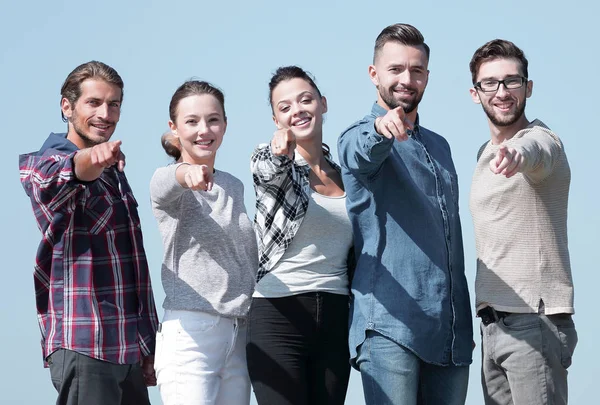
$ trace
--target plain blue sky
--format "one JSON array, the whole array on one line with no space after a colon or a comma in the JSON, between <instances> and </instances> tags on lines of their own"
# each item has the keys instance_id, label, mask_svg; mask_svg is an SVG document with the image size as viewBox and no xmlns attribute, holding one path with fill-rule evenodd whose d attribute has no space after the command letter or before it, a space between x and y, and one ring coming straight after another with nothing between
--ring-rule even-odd
<instances>
[{"instance_id":1,"label":"plain blue sky","mask_svg":"<svg viewBox=\"0 0 600 405\"><path fill-rule=\"evenodd\" d=\"M51 404L56 398L47 370L43 369L35 310L32 272L34 257L40 237L28 201L18 181L17 154L37 150L50 131L64 131L59 109L61 83L75 66L95 58L117 68L126 85L121 119L113 138L122 140L128 163L126 171L139 202L146 246L159 307L164 296L160 283L161 241L150 207L148 185L154 169L169 162L158 141L168 122L168 103L176 87L191 76L206 79L220 86L225 92L229 126L216 166L241 178L245 185L247 211L254 213L254 200L248 159L255 145L269 140L275 128L267 101L267 82L278 65L297 64L312 72L330 107L324 129L324 141L334 146L340 131L369 112L376 92L367 75L375 38L386 25L405 21L419 27L432 50L429 84L419 110L422 124L449 139L459 177L467 277L472 290L475 273L474 239L468 205L470 182L479 146L490 137L482 107L472 103L468 91L470 84L468 63L475 49L492 38L506 38L523 48L530 62L530 77L534 82L533 96L528 100L527 117L541 119L564 140L572 171L569 216L569 240L576 295L576 323L580 339L569 374L571 404L599 403L595 395L600 359L592 337L599 333L597 302L600 266L597 157L599 146L595 117L600 93L598 43L600 36L597 1L511 1L497 2L303 1L292 2L178 1L16 1L0 0L0 108L4 130L4 159L0 160L4 199L0 213L3 286L0 296L0 404ZM481 405L479 335L476 331L476 347L467 404ZM353 372L346 404L364 404L359 376ZM153 403L160 404L157 388L150 391Z\"/></svg>"}]
</instances>

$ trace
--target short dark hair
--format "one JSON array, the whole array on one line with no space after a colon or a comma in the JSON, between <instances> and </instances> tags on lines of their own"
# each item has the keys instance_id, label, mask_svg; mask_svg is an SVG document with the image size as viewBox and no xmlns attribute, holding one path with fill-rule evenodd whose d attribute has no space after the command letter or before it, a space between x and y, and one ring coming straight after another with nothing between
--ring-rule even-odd
<instances>
[{"instance_id":1,"label":"short dark hair","mask_svg":"<svg viewBox=\"0 0 600 405\"><path fill-rule=\"evenodd\" d=\"M98 78L110 84L116 85L121 91L121 96L120 101L122 102L124 94L123 91L124 84L122 79L115 69L99 61L92 61L82 64L77 67L68 75L61 88L61 99L66 98L73 108L81 95L81 85L85 80ZM68 122L68 120L61 111L61 115L64 122Z\"/></svg>"},{"instance_id":2,"label":"short dark hair","mask_svg":"<svg viewBox=\"0 0 600 405\"><path fill-rule=\"evenodd\" d=\"M225 109L225 101L223 92L217 87L206 81L194 80L188 80L178 87L171 99L169 106L169 116L171 121L175 123L179 104L181 100L190 96L207 94L216 98L222 108L224 121L227 120ZM178 145L179 141L173 136L171 132L166 132L161 138L161 144L167 154L177 160L181 158L181 152Z\"/></svg>"},{"instance_id":3,"label":"short dark hair","mask_svg":"<svg viewBox=\"0 0 600 405\"><path fill-rule=\"evenodd\" d=\"M430 56L430 47L424 42L424 38L421 32L413 26L409 24L397 23L384 28L378 36L375 42L373 64L379 53L386 43L391 42L397 42L404 45L416 47L422 46L424 49L428 60Z\"/></svg>"},{"instance_id":4,"label":"short dark hair","mask_svg":"<svg viewBox=\"0 0 600 405\"><path fill-rule=\"evenodd\" d=\"M316 85L314 77L310 73L295 65L279 67L272 76L269 85L269 103L273 110L273 102L272 97L274 89L282 82L298 78L305 80L309 84L315 89L319 97L322 97L322 95L317 85Z\"/></svg>"},{"instance_id":5,"label":"short dark hair","mask_svg":"<svg viewBox=\"0 0 600 405\"><path fill-rule=\"evenodd\" d=\"M515 59L520 63L522 73L526 79L528 76L528 61L523 52L523 51L512 42L501 39L495 39L488 42L476 50L471 60L469 65L472 76L472 81L474 85L477 81L477 77L480 66L484 63L496 59Z\"/></svg>"}]
</instances>

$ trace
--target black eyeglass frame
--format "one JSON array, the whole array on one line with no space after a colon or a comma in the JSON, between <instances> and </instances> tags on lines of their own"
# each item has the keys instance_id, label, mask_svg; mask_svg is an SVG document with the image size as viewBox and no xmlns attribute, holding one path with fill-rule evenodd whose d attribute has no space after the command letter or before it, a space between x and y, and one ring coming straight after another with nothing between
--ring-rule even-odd
<instances>
[{"instance_id":1,"label":"black eyeglass frame","mask_svg":"<svg viewBox=\"0 0 600 405\"><path fill-rule=\"evenodd\" d=\"M475 83L474 87L485 93L493 93L498 91L500 87L500 84L504 86L506 90L513 90L518 89L522 87L527 83L528 79L527 77L519 76L518 77L521 81L521 84L517 87L513 87L509 88L506 84L505 82L508 81L516 79L517 77L514 77L506 78L502 80L493 80L497 82L497 87L493 90L484 90L481 86L481 81Z\"/></svg>"}]
</instances>

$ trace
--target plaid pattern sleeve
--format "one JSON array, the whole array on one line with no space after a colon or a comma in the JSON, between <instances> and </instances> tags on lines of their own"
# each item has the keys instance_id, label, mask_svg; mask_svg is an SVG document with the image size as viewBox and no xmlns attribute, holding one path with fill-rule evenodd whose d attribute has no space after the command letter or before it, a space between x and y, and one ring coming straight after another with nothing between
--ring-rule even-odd
<instances>
[{"instance_id":1,"label":"plaid pattern sleeve","mask_svg":"<svg viewBox=\"0 0 600 405\"><path fill-rule=\"evenodd\" d=\"M306 213L309 201L309 166L298 153L293 160L286 156L274 156L271 151L270 143L257 146L251 158L251 167L256 197L255 231L258 239L259 265L257 276L257 282L269 272L280 259L292 241ZM341 168L325 155L329 164L339 172Z\"/></svg>"},{"instance_id":2,"label":"plaid pattern sleeve","mask_svg":"<svg viewBox=\"0 0 600 405\"><path fill-rule=\"evenodd\" d=\"M20 156L20 177L22 185L30 198L38 227L42 234L42 240L38 248L34 268L34 280L38 318L42 336L43 359L59 348L69 349L98 359L119 364L132 364L138 362L140 358L153 352L155 331L158 323L143 244L137 205L124 175L113 168L108 169L95 181L87 183L79 182L74 175L73 157L75 152L68 154L49 149L43 155L33 154Z\"/></svg>"}]
</instances>

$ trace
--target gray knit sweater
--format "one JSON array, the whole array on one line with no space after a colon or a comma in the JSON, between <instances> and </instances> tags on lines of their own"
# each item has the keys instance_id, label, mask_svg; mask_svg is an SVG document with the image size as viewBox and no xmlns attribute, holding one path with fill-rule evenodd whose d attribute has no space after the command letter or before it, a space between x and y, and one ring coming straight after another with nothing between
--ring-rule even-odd
<instances>
[{"instance_id":1,"label":"gray knit sweater","mask_svg":"<svg viewBox=\"0 0 600 405\"><path fill-rule=\"evenodd\" d=\"M523 155L525 164L521 171L510 178L492 173L488 164L496 155L500 146L489 142L482 147L473 178L470 199L470 207L474 222L477 256L477 273L475 286L477 310L488 304L501 311L524 313L538 312L539 302L543 300L546 314L573 313L573 286L569 256L567 233L567 210L570 179L570 169L562 143L558 137L539 120L535 121L502 144L517 149Z\"/></svg>"},{"instance_id":2,"label":"gray knit sweater","mask_svg":"<svg viewBox=\"0 0 600 405\"><path fill-rule=\"evenodd\" d=\"M243 183L228 173L217 170L214 174L214 184L211 192L195 191L184 188L177 182L175 174L178 164L168 166L157 169L150 183L152 206L162 236L164 248L164 258L162 266L162 282L166 295L163 305L164 309L202 311L227 317L245 317L248 311L258 264L257 244L251 222L247 215L244 203Z\"/></svg>"}]
</instances>

